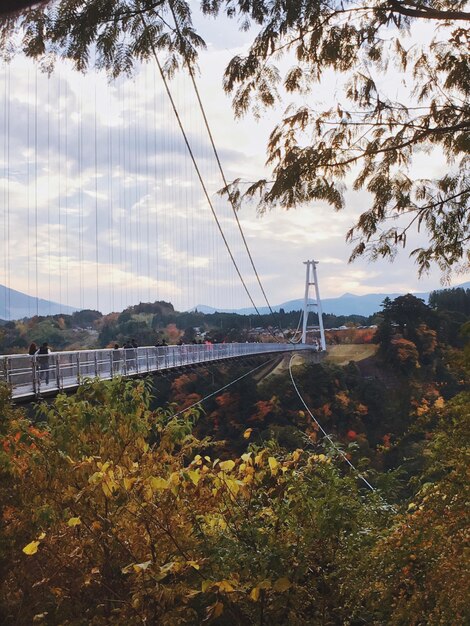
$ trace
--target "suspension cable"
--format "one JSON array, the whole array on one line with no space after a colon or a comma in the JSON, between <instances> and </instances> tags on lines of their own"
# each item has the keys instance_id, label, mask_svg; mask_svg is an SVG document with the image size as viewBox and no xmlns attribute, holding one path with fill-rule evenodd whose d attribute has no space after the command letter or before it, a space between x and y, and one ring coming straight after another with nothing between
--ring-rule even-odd
<instances>
[{"instance_id":1,"label":"suspension cable","mask_svg":"<svg viewBox=\"0 0 470 626\"><path fill-rule=\"evenodd\" d=\"M299 318L299 321L296 329L294 332L294 338L299 331L301 322L302 322L304 312L301 310ZM293 344L300 343L302 337L300 336L297 340L292 339L288 341Z\"/></svg>"},{"instance_id":2,"label":"suspension cable","mask_svg":"<svg viewBox=\"0 0 470 626\"><path fill-rule=\"evenodd\" d=\"M227 384L215 391L202 398L196 402L172 415L172 417L176 417L184 413L192 408L201 404L208 399L218 394L229 387L252 373L271 362L277 359L277 357L272 357L274 358L269 359L261 364L252 369L236 379Z\"/></svg>"},{"instance_id":3,"label":"suspension cable","mask_svg":"<svg viewBox=\"0 0 470 626\"><path fill-rule=\"evenodd\" d=\"M250 293L232 252L216 213L200 170L197 163L179 114L177 108L157 54L154 44L151 44L153 54L156 62L169 99L171 104L185 143L199 180L216 223L227 250L241 282L249 299L258 315L261 315ZM141 20L144 28L148 28L144 18L141 14Z\"/></svg>"},{"instance_id":4,"label":"suspension cable","mask_svg":"<svg viewBox=\"0 0 470 626\"><path fill-rule=\"evenodd\" d=\"M228 184L215 143L205 110L195 78L192 66L189 60L185 49L183 47L183 56L189 72L192 83L198 102L199 106L215 157L225 188L228 189ZM228 198L242 239L252 267L256 277L259 286L268 307L271 315L275 315L268 299L255 264L244 233L236 210L232 195L228 192ZM175 24L177 34L181 39L182 36L172 2L169 5Z\"/></svg>"},{"instance_id":5,"label":"suspension cable","mask_svg":"<svg viewBox=\"0 0 470 626\"><path fill-rule=\"evenodd\" d=\"M292 363L295 355L292 355L289 362L289 372L292 384L301 402L310 416L321 431L326 439L328 439L333 447L350 467L356 472L358 476L372 492L376 491L375 489L350 461L347 456L336 444L328 433L324 429L318 420L313 414L304 400L295 382L292 371Z\"/></svg>"}]
</instances>

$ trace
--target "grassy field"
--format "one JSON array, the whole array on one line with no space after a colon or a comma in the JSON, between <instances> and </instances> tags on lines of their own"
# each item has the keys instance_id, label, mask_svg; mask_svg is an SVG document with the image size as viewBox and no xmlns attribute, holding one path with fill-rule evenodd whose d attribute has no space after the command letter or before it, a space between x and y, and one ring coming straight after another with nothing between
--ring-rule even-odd
<instances>
[{"instance_id":1,"label":"grassy field","mask_svg":"<svg viewBox=\"0 0 470 626\"><path fill-rule=\"evenodd\" d=\"M342 345L328 346L326 361L332 362L338 365L345 365L351 361L360 361L370 357L376 353L378 346L373 344L352 344L350 345Z\"/></svg>"}]
</instances>

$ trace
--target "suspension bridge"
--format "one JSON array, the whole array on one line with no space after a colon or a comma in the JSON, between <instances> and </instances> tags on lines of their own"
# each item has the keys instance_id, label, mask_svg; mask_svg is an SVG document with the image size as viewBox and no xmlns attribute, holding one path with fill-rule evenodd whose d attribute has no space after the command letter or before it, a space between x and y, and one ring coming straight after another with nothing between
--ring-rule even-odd
<instances>
[{"instance_id":1,"label":"suspension bridge","mask_svg":"<svg viewBox=\"0 0 470 626\"><path fill-rule=\"evenodd\" d=\"M74 391L86 378L110 380L117 376L136 377L148 374L169 373L185 368L256 356L271 356L286 353L305 351L312 352L312 347L304 344L295 345L287 344L231 344L190 345L158 347L141 347L129 349L113 349L70 351L52 353L46 356L13 355L0 357L1 366L0 381L8 384L11 389L13 401L29 401L39 397L52 396L62 391ZM322 358L319 352L316 359Z\"/></svg>"},{"instance_id":2,"label":"suspension bridge","mask_svg":"<svg viewBox=\"0 0 470 626\"><path fill-rule=\"evenodd\" d=\"M273 317L273 327L278 325L245 231L230 194L220 194L229 179L250 174L236 152L226 155L231 167L227 174L224 169L193 74L180 76L170 83L159 63L144 65L133 79L119 79L110 85L100 72L82 77L60 61L52 74L21 57L0 66L0 161L3 174L0 179L1 219L0 282L6 287L4 301L0 303L0 320L57 314L56 301L67 311L89 308L111 313L141 302L166 301L182 312L201 301L220 311L247 305L254 315L267 310ZM131 377L253 356L318 350L306 342L309 290L313 285L319 314L321 343L317 358L326 350L315 261L307 261L302 330L292 343L235 343L64 351L43 355L5 354L0 356L0 381L10 386L14 400L28 400L76 388L86 378ZM27 315L18 315L11 301L12 288L29 294ZM262 255L261 260L266 274L271 262ZM187 98L188 89L193 90L193 100Z\"/></svg>"}]
</instances>

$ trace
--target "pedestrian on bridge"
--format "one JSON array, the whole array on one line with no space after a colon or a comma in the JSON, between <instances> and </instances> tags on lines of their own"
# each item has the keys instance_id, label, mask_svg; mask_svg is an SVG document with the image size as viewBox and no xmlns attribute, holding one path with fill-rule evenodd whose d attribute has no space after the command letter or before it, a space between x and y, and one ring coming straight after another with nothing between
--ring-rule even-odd
<instances>
[{"instance_id":1,"label":"pedestrian on bridge","mask_svg":"<svg viewBox=\"0 0 470 626\"><path fill-rule=\"evenodd\" d=\"M49 373L50 355L51 351L48 346L48 342L44 342L38 350L36 354L37 354L37 360L39 365L40 375L40 380L45 380L45 384L48 385L49 383Z\"/></svg>"},{"instance_id":2,"label":"pedestrian on bridge","mask_svg":"<svg viewBox=\"0 0 470 626\"><path fill-rule=\"evenodd\" d=\"M115 343L113 349L112 357L113 365L113 374L119 374L121 366L121 357L120 348L118 343Z\"/></svg>"},{"instance_id":3,"label":"pedestrian on bridge","mask_svg":"<svg viewBox=\"0 0 470 626\"><path fill-rule=\"evenodd\" d=\"M32 342L29 347L28 352L29 356L33 356L37 353L38 349L38 348L35 342Z\"/></svg>"}]
</instances>

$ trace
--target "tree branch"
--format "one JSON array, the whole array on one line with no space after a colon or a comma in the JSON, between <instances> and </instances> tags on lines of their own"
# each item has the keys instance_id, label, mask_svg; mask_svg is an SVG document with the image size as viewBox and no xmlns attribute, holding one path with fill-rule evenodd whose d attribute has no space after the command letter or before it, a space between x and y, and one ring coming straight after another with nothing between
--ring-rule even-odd
<instances>
[{"instance_id":1,"label":"tree branch","mask_svg":"<svg viewBox=\"0 0 470 626\"><path fill-rule=\"evenodd\" d=\"M399 13L406 16L425 19L444 20L457 20L470 21L470 13L462 11L450 11L440 10L425 6L416 4L407 0L403 3L398 0L390 0L389 5L391 11Z\"/></svg>"}]
</instances>

